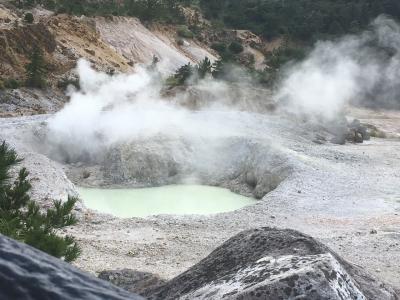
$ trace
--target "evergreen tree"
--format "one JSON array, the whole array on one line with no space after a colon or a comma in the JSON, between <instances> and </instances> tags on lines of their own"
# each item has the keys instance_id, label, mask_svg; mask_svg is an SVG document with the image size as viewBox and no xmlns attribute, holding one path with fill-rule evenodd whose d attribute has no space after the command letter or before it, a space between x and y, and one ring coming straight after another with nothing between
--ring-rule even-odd
<instances>
[{"instance_id":1,"label":"evergreen tree","mask_svg":"<svg viewBox=\"0 0 400 300\"><path fill-rule=\"evenodd\" d=\"M27 86L38 88L44 88L46 85L46 75L47 73L46 66L42 50L37 46L35 46L32 52L32 54L30 58L31 62L26 66L27 81L26 82Z\"/></svg>"},{"instance_id":2,"label":"evergreen tree","mask_svg":"<svg viewBox=\"0 0 400 300\"><path fill-rule=\"evenodd\" d=\"M199 63L197 67L197 73L199 78L201 79L205 78L206 75L212 73L212 64L208 57L205 57L204 60Z\"/></svg>"},{"instance_id":3,"label":"evergreen tree","mask_svg":"<svg viewBox=\"0 0 400 300\"><path fill-rule=\"evenodd\" d=\"M194 70L193 66L189 63L179 68L174 75L174 77L177 81L179 85L183 85L187 83L188 79L192 77L194 74Z\"/></svg>"},{"instance_id":4,"label":"evergreen tree","mask_svg":"<svg viewBox=\"0 0 400 300\"><path fill-rule=\"evenodd\" d=\"M225 64L223 60L221 59L220 59L213 64L213 68L212 75L214 78L219 79L223 78L225 74Z\"/></svg>"},{"instance_id":5,"label":"evergreen tree","mask_svg":"<svg viewBox=\"0 0 400 300\"><path fill-rule=\"evenodd\" d=\"M32 24L34 21L34 17L32 13L26 13L24 19L27 23Z\"/></svg>"},{"instance_id":6,"label":"evergreen tree","mask_svg":"<svg viewBox=\"0 0 400 300\"><path fill-rule=\"evenodd\" d=\"M62 237L57 235L55 229L61 228L75 224L77 221L75 217L71 212L77 200L76 198L69 197L67 202L55 201L54 207L49 209L44 214L36 203L30 199L28 193L31 189L31 185L27 178L29 174L25 168L21 169L15 181L11 183L12 176L10 174L11 169L21 162L14 150L10 148L4 141L0 146L0 233L30 245L49 254L69 262L74 260L80 255L80 250L73 237L68 236Z\"/></svg>"}]
</instances>

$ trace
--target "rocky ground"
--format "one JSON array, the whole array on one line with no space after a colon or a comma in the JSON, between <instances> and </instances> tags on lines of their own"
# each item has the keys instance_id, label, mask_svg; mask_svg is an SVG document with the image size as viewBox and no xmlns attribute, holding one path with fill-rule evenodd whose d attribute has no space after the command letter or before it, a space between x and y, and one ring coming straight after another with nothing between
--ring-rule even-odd
<instances>
[{"instance_id":1,"label":"rocky ground","mask_svg":"<svg viewBox=\"0 0 400 300\"><path fill-rule=\"evenodd\" d=\"M198 262L224 241L243 230L265 226L296 229L312 236L330 247L346 260L362 267L369 272L398 288L400 284L399 278L400 266L396 258L400 257L400 200L399 196L400 178L398 169L400 158L400 141L394 136L384 139L374 138L362 144L335 145L330 143L318 144L313 142L316 133L306 125L271 116L232 112L220 114L214 113L222 123L240 126L236 138L243 136L265 147L239 149L247 159L246 171L263 159L268 160L272 154L281 157L281 163L291 171L276 189L266 195L254 205L234 212L207 216L156 216L143 219L119 219L83 210L81 223L67 231L77 237L83 249L83 254L76 263L79 268L95 273L108 269L132 269L159 274L163 278L170 279ZM25 165L35 172L40 187L36 194L37 199L47 201L65 196L71 186L63 171L69 172L70 168L48 159L33 149L30 137L31 128L39 126L48 116L38 116L0 119L0 138L5 138L26 158ZM353 112L357 116L362 115L364 120L381 127L390 126L392 133L399 133L398 113L381 112L381 117L374 113L365 110ZM54 165L54 172L49 169L49 165ZM38 156L44 163L37 163Z\"/></svg>"},{"instance_id":2,"label":"rocky ground","mask_svg":"<svg viewBox=\"0 0 400 300\"><path fill-rule=\"evenodd\" d=\"M183 273L167 282L154 274L126 269L118 271L104 271L99 274L100 280L60 260L27 245L0 235L0 297L6 299L85 299L142 299L139 294L149 299L216 299L300 299L321 300L366 299L397 300L399 291L371 276L360 267L348 263L330 249L309 236L293 230L263 227L242 232L236 235L220 246L204 259ZM105 281L113 282L114 286Z\"/></svg>"}]
</instances>

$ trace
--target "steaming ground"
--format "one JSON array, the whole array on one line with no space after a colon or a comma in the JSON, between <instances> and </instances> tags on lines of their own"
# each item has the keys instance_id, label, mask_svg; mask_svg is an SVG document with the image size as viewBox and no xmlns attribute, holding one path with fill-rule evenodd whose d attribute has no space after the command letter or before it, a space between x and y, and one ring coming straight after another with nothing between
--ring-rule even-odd
<instances>
[{"instance_id":1,"label":"steaming ground","mask_svg":"<svg viewBox=\"0 0 400 300\"><path fill-rule=\"evenodd\" d=\"M168 91L169 98L162 97L161 85L154 75L141 68L134 74L110 76L93 71L83 60L78 67L82 90L71 92L71 101L56 115L0 119L0 139L6 139L25 159L24 164L32 173L35 199L45 206L53 199L64 198L75 190L72 183L92 186L107 185L143 186L185 182L189 179L202 183L224 186L242 194L255 196L261 199L257 204L233 212L209 216L156 216L144 219L119 219L89 211L80 204L78 209L82 222L66 231L77 237L84 252L76 263L78 267L91 272L113 269L128 268L156 273L170 279L199 261L225 240L242 230L262 226L273 226L296 229L311 235L331 247L344 258L363 267L380 278L400 288L400 177L399 172L400 150L400 113L352 108L348 113L384 130L390 139L373 139L363 144L339 146L328 143L320 145L313 142L317 134L329 135L322 126L303 122L303 118L318 115L320 120L331 121L353 100L376 98L391 107L398 107L398 72L400 64L400 29L394 22L381 18L376 21L371 31L357 37L347 37L334 43L320 43L305 61L289 69L276 96L284 106L275 113L259 114L274 105L270 95L241 86L235 88L220 82L205 80L190 91ZM375 42L377 48L363 47Z\"/></svg>"},{"instance_id":2,"label":"steaming ground","mask_svg":"<svg viewBox=\"0 0 400 300\"><path fill-rule=\"evenodd\" d=\"M291 166L292 174L273 191L262 198L256 205L233 212L209 216L160 216L143 219L118 219L82 209L83 222L67 231L77 237L83 248L83 255L76 263L78 267L91 272L98 272L105 269L129 268L157 273L166 278L171 278L205 257L219 244L241 230L261 226L273 226L296 229L309 234L330 246L346 259L363 267L380 278L399 287L400 258L400 177L398 171L400 156L400 141L396 139L376 139L361 145L336 146L331 144L317 145L311 142L314 132L297 123L277 117L247 113L225 112L223 117L217 112L203 112L205 119L215 114L222 124L235 119L241 133L246 132L247 138L268 145L272 140L281 145L281 149L290 159L284 162ZM34 171L35 185L39 185L36 195L44 201L64 194L71 187L63 172L65 167L35 152L29 144L29 139L20 133L28 133L31 127L40 127L46 116L0 119L0 137L8 140L26 159L25 163L29 169ZM377 118L377 113L358 109L355 114L362 116L371 123L389 124L392 131L400 133L398 120L400 113L382 113ZM264 155L262 149L257 149L257 153L251 153L255 157ZM377 234L369 234L372 229L377 230Z\"/></svg>"}]
</instances>

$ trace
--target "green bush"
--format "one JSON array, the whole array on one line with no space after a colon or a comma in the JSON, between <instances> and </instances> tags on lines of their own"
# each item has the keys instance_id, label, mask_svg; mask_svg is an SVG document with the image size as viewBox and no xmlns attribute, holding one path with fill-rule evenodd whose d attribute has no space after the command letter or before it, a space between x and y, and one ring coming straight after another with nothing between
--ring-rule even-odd
<instances>
[{"instance_id":1,"label":"green bush","mask_svg":"<svg viewBox=\"0 0 400 300\"><path fill-rule=\"evenodd\" d=\"M174 74L167 78L166 82L165 83L166 85L172 87L177 86L181 86L189 84L189 79L190 79L194 78L197 73L198 67L199 66L193 66L190 62L187 64L182 66L176 70Z\"/></svg>"},{"instance_id":2,"label":"green bush","mask_svg":"<svg viewBox=\"0 0 400 300\"><path fill-rule=\"evenodd\" d=\"M213 65L212 64L208 57L206 57L197 65L196 69L198 77L201 79L205 78L207 74L211 74Z\"/></svg>"},{"instance_id":3,"label":"green bush","mask_svg":"<svg viewBox=\"0 0 400 300\"><path fill-rule=\"evenodd\" d=\"M244 50L243 46L238 42L234 41L229 45L229 49L232 53L237 54L239 54L244 51Z\"/></svg>"},{"instance_id":4,"label":"green bush","mask_svg":"<svg viewBox=\"0 0 400 300\"><path fill-rule=\"evenodd\" d=\"M20 170L15 181L11 182L12 176L10 170L23 160L17 157L17 153L4 142L0 146L0 233L25 243L56 257L69 262L74 260L80 255L80 249L72 236L68 236L62 237L57 234L55 230L75 224L77 220L73 214L71 213L78 199L71 197L64 203L60 201L54 201L54 207L42 212L37 204L30 199L29 192L31 189L31 185L28 179L29 172L24 168Z\"/></svg>"},{"instance_id":5,"label":"green bush","mask_svg":"<svg viewBox=\"0 0 400 300\"><path fill-rule=\"evenodd\" d=\"M190 31L187 26L179 26L177 30L178 37L179 35L180 37L185 38L192 39L194 36L193 32Z\"/></svg>"},{"instance_id":6,"label":"green bush","mask_svg":"<svg viewBox=\"0 0 400 300\"><path fill-rule=\"evenodd\" d=\"M56 8L56 2L53 0L45 0L43 4L46 9L51 10L55 10Z\"/></svg>"},{"instance_id":7,"label":"green bush","mask_svg":"<svg viewBox=\"0 0 400 300\"><path fill-rule=\"evenodd\" d=\"M289 62L290 61L299 61L305 58L306 54L304 49L300 48L296 48L285 46L283 46L277 49L276 49L267 57L266 62L269 66L275 69L278 69L283 65Z\"/></svg>"},{"instance_id":8,"label":"green bush","mask_svg":"<svg viewBox=\"0 0 400 300\"><path fill-rule=\"evenodd\" d=\"M221 42L216 42L218 43L213 43L211 46L211 48L218 52L221 55L226 52L227 48L226 44Z\"/></svg>"},{"instance_id":9,"label":"green bush","mask_svg":"<svg viewBox=\"0 0 400 300\"><path fill-rule=\"evenodd\" d=\"M57 82L57 87L62 90L65 91L68 87L72 85L74 87L78 90L80 89L80 82L78 78L64 78L66 77L62 78Z\"/></svg>"},{"instance_id":10,"label":"green bush","mask_svg":"<svg viewBox=\"0 0 400 300\"><path fill-rule=\"evenodd\" d=\"M30 63L26 67L26 75L27 79L25 84L30 87L43 89L46 85L46 77L47 73L46 64L42 50L36 45L33 50L30 59Z\"/></svg>"},{"instance_id":11,"label":"green bush","mask_svg":"<svg viewBox=\"0 0 400 300\"><path fill-rule=\"evenodd\" d=\"M11 78L7 78L9 79L0 79L0 90L9 89L16 89L20 87L21 85L19 81L15 79Z\"/></svg>"},{"instance_id":12,"label":"green bush","mask_svg":"<svg viewBox=\"0 0 400 300\"><path fill-rule=\"evenodd\" d=\"M34 21L34 17L32 13L26 13L24 19L27 23L32 24Z\"/></svg>"}]
</instances>

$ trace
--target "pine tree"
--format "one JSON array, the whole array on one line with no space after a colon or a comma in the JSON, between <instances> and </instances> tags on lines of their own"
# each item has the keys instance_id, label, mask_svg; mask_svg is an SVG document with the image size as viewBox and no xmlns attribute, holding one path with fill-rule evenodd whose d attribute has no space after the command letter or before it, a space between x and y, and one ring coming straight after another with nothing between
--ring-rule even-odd
<instances>
[{"instance_id":1,"label":"pine tree","mask_svg":"<svg viewBox=\"0 0 400 300\"><path fill-rule=\"evenodd\" d=\"M204 79L207 74L211 74L212 72L212 64L208 57L205 57L204 60L203 60L198 64L197 68L197 72L200 79Z\"/></svg>"},{"instance_id":2,"label":"pine tree","mask_svg":"<svg viewBox=\"0 0 400 300\"><path fill-rule=\"evenodd\" d=\"M43 89L46 85L46 73L47 75L46 65L43 54L42 50L37 46L35 46L32 52L30 59L31 62L26 66L27 81L26 82L27 86Z\"/></svg>"},{"instance_id":3,"label":"pine tree","mask_svg":"<svg viewBox=\"0 0 400 300\"><path fill-rule=\"evenodd\" d=\"M225 74L225 64L223 60L221 59L220 59L213 64L213 68L212 75L214 78L219 79L223 78Z\"/></svg>"},{"instance_id":4,"label":"pine tree","mask_svg":"<svg viewBox=\"0 0 400 300\"><path fill-rule=\"evenodd\" d=\"M73 237L69 236L62 237L58 235L55 230L61 228L75 224L77 220L73 214L71 213L78 199L69 196L65 204L60 201L54 201L54 207L49 209L45 212L41 212L40 208L35 202L31 200L28 194L31 188L31 185L27 178L29 174L25 167L21 169L15 181L11 183L11 179L10 170L23 160L17 157L17 153L4 142L0 146L0 233L30 245L49 254L69 262L74 260L80 255L80 249Z\"/></svg>"},{"instance_id":5,"label":"pine tree","mask_svg":"<svg viewBox=\"0 0 400 300\"><path fill-rule=\"evenodd\" d=\"M194 72L194 70L193 66L189 63L179 68L176 72L174 76L175 80L176 78L178 82L181 86L182 85L186 84L189 79L193 76Z\"/></svg>"}]
</instances>

